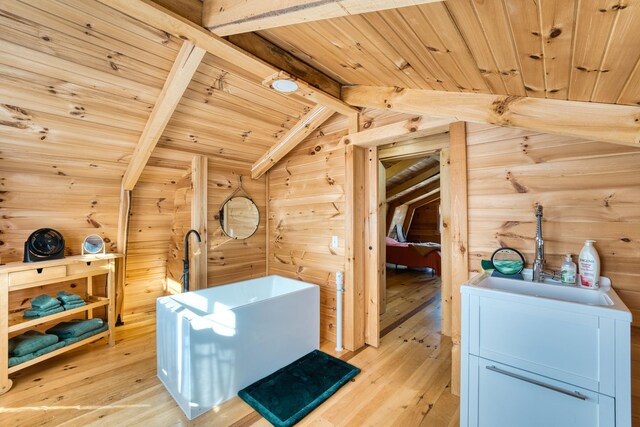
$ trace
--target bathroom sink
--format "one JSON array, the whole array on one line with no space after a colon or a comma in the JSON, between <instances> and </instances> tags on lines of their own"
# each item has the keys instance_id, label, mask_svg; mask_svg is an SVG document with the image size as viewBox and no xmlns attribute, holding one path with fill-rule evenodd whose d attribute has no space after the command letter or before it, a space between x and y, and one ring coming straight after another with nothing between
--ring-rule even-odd
<instances>
[{"instance_id":1,"label":"bathroom sink","mask_svg":"<svg viewBox=\"0 0 640 427\"><path fill-rule=\"evenodd\" d=\"M523 270L524 280L494 277L487 273L479 274L469 281L466 285L480 291L484 290L494 292L519 295L526 297L540 298L577 304L611 310L619 310L623 317L630 316L630 312L611 287L611 281L605 277L601 277L601 287L596 290L587 289L577 286L565 285L558 281L551 279L546 279L541 283L531 281L532 273L530 269Z\"/></svg>"}]
</instances>

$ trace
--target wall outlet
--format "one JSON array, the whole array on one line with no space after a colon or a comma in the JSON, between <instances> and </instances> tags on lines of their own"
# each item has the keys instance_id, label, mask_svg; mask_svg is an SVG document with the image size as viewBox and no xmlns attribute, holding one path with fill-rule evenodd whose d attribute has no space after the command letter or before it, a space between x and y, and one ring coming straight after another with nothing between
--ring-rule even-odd
<instances>
[{"instance_id":1,"label":"wall outlet","mask_svg":"<svg viewBox=\"0 0 640 427\"><path fill-rule=\"evenodd\" d=\"M332 248L338 248L339 241L338 240L338 236L332 236L332 239L331 244Z\"/></svg>"}]
</instances>

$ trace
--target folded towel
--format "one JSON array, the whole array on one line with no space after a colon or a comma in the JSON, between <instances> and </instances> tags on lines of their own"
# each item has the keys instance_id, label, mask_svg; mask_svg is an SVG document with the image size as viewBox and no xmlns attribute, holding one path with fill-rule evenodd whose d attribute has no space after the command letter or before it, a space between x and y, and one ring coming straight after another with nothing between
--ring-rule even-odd
<instances>
[{"instance_id":1,"label":"folded towel","mask_svg":"<svg viewBox=\"0 0 640 427\"><path fill-rule=\"evenodd\" d=\"M109 328L106 324L101 327L97 329L93 330L81 335L76 337L72 337L64 339L63 341L65 345L69 345L80 341L105 331Z\"/></svg>"},{"instance_id":2,"label":"folded towel","mask_svg":"<svg viewBox=\"0 0 640 427\"><path fill-rule=\"evenodd\" d=\"M63 339L81 336L84 334L100 328L104 325L104 321L99 318L85 320L81 319L76 319L69 321L60 323L51 328L46 331L49 334L53 334Z\"/></svg>"},{"instance_id":3,"label":"folded towel","mask_svg":"<svg viewBox=\"0 0 640 427\"><path fill-rule=\"evenodd\" d=\"M24 318L39 318L54 314L61 312L65 310L63 306L59 306L54 308L46 310L40 310L36 309L26 310L23 313Z\"/></svg>"},{"instance_id":4,"label":"folded towel","mask_svg":"<svg viewBox=\"0 0 640 427\"><path fill-rule=\"evenodd\" d=\"M79 302L65 303L63 305L64 310L70 310L75 308L80 307L87 305L86 302L82 301Z\"/></svg>"},{"instance_id":5,"label":"folded towel","mask_svg":"<svg viewBox=\"0 0 640 427\"><path fill-rule=\"evenodd\" d=\"M23 356L17 356L9 357L8 362L8 366L11 367L28 361L45 354L56 350L65 346L65 343L61 341L51 345L38 350L32 353L27 354Z\"/></svg>"},{"instance_id":6,"label":"folded towel","mask_svg":"<svg viewBox=\"0 0 640 427\"><path fill-rule=\"evenodd\" d=\"M64 291L61 291L57 293L58 299L64 303L68 303L83 302L85 300L78 295Z\"/></svg>"},{"instance_id":7,"label":"folded towel","mask_svg":"<svg viewBox=\"0 0 640 427\"><path fill-rule=\"evenodd\" d=\"M44 294L31 299L31 305L33 309L40 310L45 310L54 308L60 306L61 304L59 300L48 295Z\"/></svg>"},{"instance_id":8,"label":"folded towel","mask_svg":"<svg viewBox=\"0 0 640 427\"><path fill-rule=\"evenodd\" d=\"M31 330L10 339L8 347L10 356L24 356L54 344L58 342L59 340L58 336L50 334L44 334L35 330Z\"/></svg>"}]
</instances>

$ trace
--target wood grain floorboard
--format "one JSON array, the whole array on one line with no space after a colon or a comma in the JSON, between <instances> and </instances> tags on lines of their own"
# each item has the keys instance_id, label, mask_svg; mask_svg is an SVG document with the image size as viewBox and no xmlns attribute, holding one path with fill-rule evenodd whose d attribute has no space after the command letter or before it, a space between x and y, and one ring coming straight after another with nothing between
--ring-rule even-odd
<instances>
[{"instance_id":1,"label":"wood grain floorboard","mask_svg":"<svg viewBox=\"0 0 640 427\"><path fill-rule=\"evenodd\" d=\"M155 328L153 317L140 316L137 320L117 329L117 345L111 349L101 341L21 371L13 376L14 386L10 392L0 397L0 425L20 427L45 426L206 426L256 427L270 424L237 397L191 421L187 419L156 377ZM423 277L422 289L414 282L398 278L398 288L390 288L390 310L405 310L403 315L393 317L392 323L403 320L383 337L379 348L367 347L359 351L335 354L333 342L322 343L322 350L348 361L362 370L360 374L300 422L299 426L439 426L458 425L459 401L449 391L451 356L451 340L440 335L439 281Z\"/></svg>"}]
</instances>

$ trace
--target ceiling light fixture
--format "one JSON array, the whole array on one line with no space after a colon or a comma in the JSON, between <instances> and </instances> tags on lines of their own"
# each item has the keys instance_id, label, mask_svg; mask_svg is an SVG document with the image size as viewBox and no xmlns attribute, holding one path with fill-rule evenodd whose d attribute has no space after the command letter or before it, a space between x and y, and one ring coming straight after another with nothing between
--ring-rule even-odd
<instances>
[{"instance_id":1,"label":"ceiling light fixture","mask_svg":"<svg viewBox=\"0 0 640 427\"><path fill-rule=\"evenodd\" d=\"M291 93L296 91L299 87L295 81L286 79L279 79L275 80L271 83L271 87L275 90L282 93Z\"/></svg>"}]
</instances>

